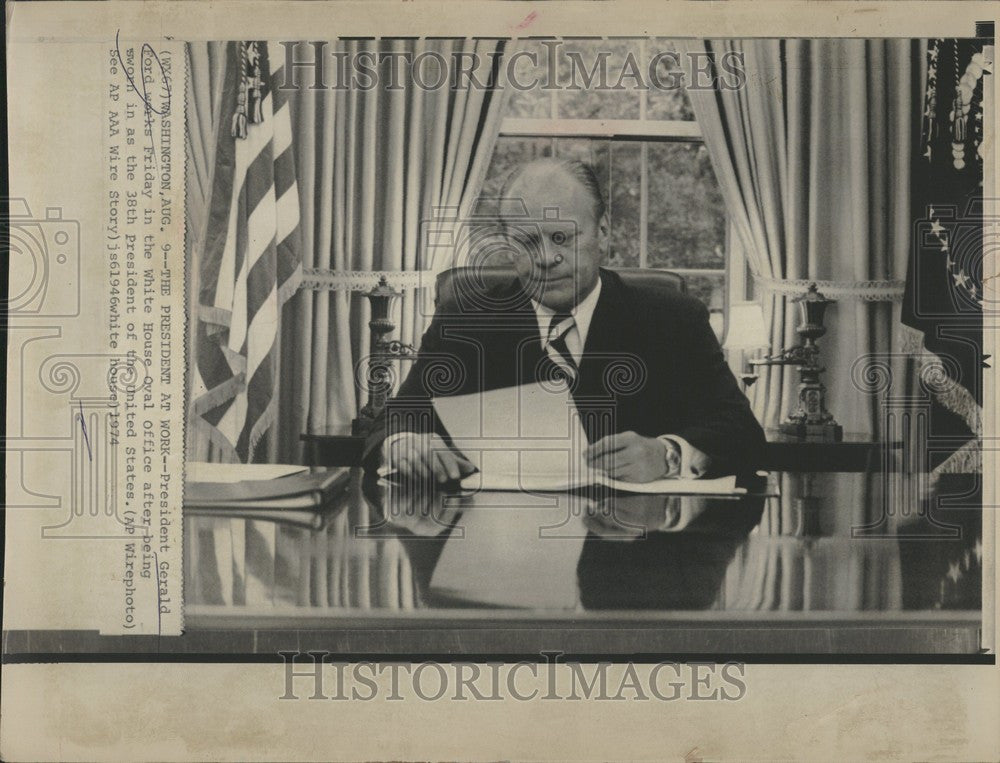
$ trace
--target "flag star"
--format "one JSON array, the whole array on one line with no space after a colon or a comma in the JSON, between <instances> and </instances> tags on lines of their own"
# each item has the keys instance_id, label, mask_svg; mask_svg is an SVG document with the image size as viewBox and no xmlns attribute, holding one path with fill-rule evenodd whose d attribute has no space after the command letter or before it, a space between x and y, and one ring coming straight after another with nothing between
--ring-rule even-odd
<instances>
[{"instance_id":1,"label":"flag star","mask_svg":"<svg viewBox=\"0 0 1000 763\"><path fill-rule=\"evenodd\" d=\"M973 551L977 562L981 562L983 550L983 547L981 538L977 538Z\"/></svg>"},{"instance_id":2,"label":"flag star","mask_svg":"<svg viewBox=\"0 0 1000 763\"><path fill-rule=\"evenodd\" d=\"M942 239L941 244L940 251L944 252L948 252L949 247L946 240Z\"/></svg>"},{"instance_id":3,"label":"flag star","mask_svg":"<svg viewBox=\"0 0 1000 763\"><path fill-rule=\"evenodd\" d=\"M957 562L953 563L950 563L948 572L945 576L949 578L956 584L962 576L959 564Z\"/></svg>"},{"instance_id":4,"label":"flag star","mask_svg":"<svg viewBox=\"0 0 1000 763\"><path fill-rule=\"evenodd\" d=\"M937 47L934 47L929 50L929 57L931 61L936 61L938 57L938 51Z\"/></svg>"},{"instance_id":5,"label":"flag star","mask_svg":"<svg viewBox=\"0 0 1000 763\"><path fill-rule=\"evenodd\" d=\"M953 273L952 272L952 276L957 286L965 288L970 279L964 272L964 269L960 269L957 274Z\"/></svg>"},{"instance_id":6,"label":"flag star","mask_svg":"<svg viewBox=\"0 0 1000 763\"><path fill-rule=\"evenodd\" d=\"M946 266L949 270L953 267L954 263L954 261L949 255L946 259Z\"/></svg>"},{"instance_id":7,"label":"flag star","mask_svg":"<svg viewBox=\"0 0 1000 763\"><path fill-rule=\"evenodd\" d=\"M931 233L941 238L940 233L945 230L937 219L933 219L931 223Z\"/></svg>"},{"instance_id":8,"label":"flag star","mask_svg":"<svg viewBox=\"0 0 1000 763\"><path fill-rule=\"evenodd\" d=\"M932 149L930 145L928 145L925 150L924 155L927 159L929 162L932 158Z\"/></svg>"},{"instance_id":9,"label":"flag star","mask_svg":"<svg viewBox=\"0 0 1000 763\"><path fill-rule=\"evenodd\" d=\"M988 362L992 355L989 354L983 354L981 364L983 368L993 368Z\"/></svg>"}]
</instances>

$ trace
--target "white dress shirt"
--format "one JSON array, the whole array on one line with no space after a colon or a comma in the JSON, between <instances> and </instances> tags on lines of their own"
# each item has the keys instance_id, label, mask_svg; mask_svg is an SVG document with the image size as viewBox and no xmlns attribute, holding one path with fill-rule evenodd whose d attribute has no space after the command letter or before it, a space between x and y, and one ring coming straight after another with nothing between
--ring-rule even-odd
<instances>
[{"instance_id":1,"label":"white dress shirt","mask_svg":"<svg viewBox=\"0 0 1000 763\"><path fill-rule=\"evenodd\" d=\"M565 335L566 345L575 362L580 365L589 330L602 288L601 280L599 278L596 285L586 297L570 310L575 324ZM707 455L687 442L684 438L675 435L665 434L657 438L669 449L669 443L676 445L680 452L681 459L678 477L685 478L696 478L704 475L707 470L709 459ZM532 299L532 304L536 314L542 347L558 363L562 362L557 350L550 345L549 337L551 321L556 312Z\"/></svg>"},{"instance_id":2,"label":"white dress shirt","mask_svg":"<svg viewBox=\"0 0 1000 763\"><path fill-rule=\"evenodd\" d=\"M575 362L579 366L593 316L602 288L601 280L598 278L597 284L586 297L569 311L574 320L573 326L565 335L566 344ZM536 314L542 346L546 351L557 363L561 361L558 351L550 346L549 337L551 321L556 312L532 299L532 304Z\"/></svg>"}]
</instances>

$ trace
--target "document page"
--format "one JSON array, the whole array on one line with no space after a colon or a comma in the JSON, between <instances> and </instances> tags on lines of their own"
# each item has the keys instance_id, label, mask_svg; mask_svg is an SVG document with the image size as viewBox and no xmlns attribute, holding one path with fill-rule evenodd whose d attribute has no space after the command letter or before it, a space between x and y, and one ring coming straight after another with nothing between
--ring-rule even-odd
<instances>
[{"instance_id":1,"label":"document page","mask_svg":"<svg viewBox=\"0 0 1000 763\"><path fill-rule=\"evenodd\" d=\"M729 475L711 479L692 479L666 478L643 483L629 482L614 479L601 474L596 481L615 490L636 493L672 494L727 495L746 494L747 490L736 486L736 475Z\"/></svg>"},{"instance_id":2,"label":"document page","mask_svg":"<svg viewBox=\"0 0 1000 763\"><path fill-rule=\"evenodd\" d=\"M746 491L736 487L736 478L732 475L711 479L662 479L644 483L625 482L613 479L587 464L584 455L588 442L572 397L567 387L560 390L538 384L531 384L466 395L434 398L434 404L438 415L454 444L479 470L462 481L462 487L469 490L561 491L592 484L601 484L616 490L641 493L684 494L738 494Z\"/></svg>"},{"instance_id":3,"label":"document page","mask_svg":"<svg viewBox=\"0 0 1000 763\"><path fill-rule=\"evenodd\" d=\"M562 490L594 482L597 474L585 462L583 454L588 442L568 388L560 390L532 384L498 389L475 394L435 398L434 403L438 416L457 448L465 454L479 471L463 480L462 486L469 489L490 490Z\"/></svg>"}]
</instances>

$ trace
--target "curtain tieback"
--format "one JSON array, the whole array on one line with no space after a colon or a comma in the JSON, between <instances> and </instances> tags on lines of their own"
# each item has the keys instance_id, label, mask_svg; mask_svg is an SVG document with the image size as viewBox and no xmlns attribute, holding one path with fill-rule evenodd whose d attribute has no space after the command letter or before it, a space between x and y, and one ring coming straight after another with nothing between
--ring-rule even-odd
<instances>
[{"instance_id":1,"label":"curtain tieback","mask_svg":"<svg viewBox=\"0 0 1000 763\"><path fill-rule=\"evenodd\" d=\"M783 295L797 295L807 290L811 284L816 284L818 290L828 297L838 297L872 302L887 301L897 302L902 300L906 281L897 280L840 281L811 279L780 279L753 274L756 283L763 291Z\"/></svg>"},{"instance_id":2,"label":"curtain tieback","mask_svg":"<svg viewBox=\"0 0 1000 763\"><path fill-rule=\"evenodd\" d=\"M401 290L407 290L427 288L434 285L437 272L432 270L414 271L356 271L304 268L301 282L299 288L304 290L323 291L368 291L375 287L383 276L389 286Z\"/></svg>"}]
</instances>

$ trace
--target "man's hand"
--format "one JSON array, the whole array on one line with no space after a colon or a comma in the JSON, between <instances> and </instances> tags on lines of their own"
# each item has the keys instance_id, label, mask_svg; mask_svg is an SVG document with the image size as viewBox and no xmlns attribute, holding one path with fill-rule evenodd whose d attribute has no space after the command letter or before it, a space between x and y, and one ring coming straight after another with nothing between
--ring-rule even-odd
<instances>
[{"instance_id":1,"label":"man's hand","mask_svg":"<svg viewBox=\"0 0 1000 763\"><path fill-rule=\"evenodd\" d=\"M402 476L379 482L379 495L375 505L380 508L385 519L394 527L422 537L434 537L440 535L452 527L458 514L467 504L467 498L459 496L445 500L440 492L430 487L423 477L413 478Z\"/></svg>"},{"instance_id":2,"label":"man's hand","mask_svg":"<svg viewBox=\"0 0 1000 763\"><path fill-rule=\"evenodd\" d=\"M584 453L589 466L602 470L613 479L638 483L647 482L666 477L670 474L668 470L667 454L664 443L658 439L639 435L634 432L630 431L607 436L589 446Z\"/></svg>"},{"instance_id":3,"label":"man's hand","mask_svg":"<svg viewBox=\"0 0 1000 763\"><path fill-rule=\"evenodd\" d=\"M421 478L432 478L439 483L458 480L474 472L476 468L462 454L450 448L438 434L421 434L406 432L389 443L384 454L386 465L410 477Z\"/></svg>"},{"instance_id":4,"label":"man's hand","mask_svg":"<svg viewBox=\"0 0 1000 763\"><path fill-rule=\"evenodd\" d=\"M587 508L584 518L585 526L593 533L606 540L619 541L630 541L645 537L648 533L672 530L679 524L682 516L682 497L677 495L647 494L618 494L607 497Z\"/></svg>"}]
</instances>

